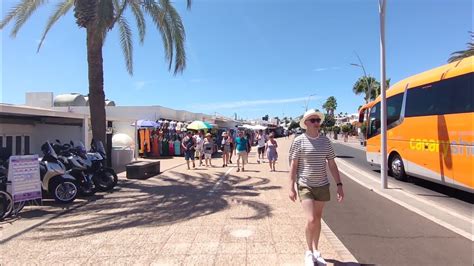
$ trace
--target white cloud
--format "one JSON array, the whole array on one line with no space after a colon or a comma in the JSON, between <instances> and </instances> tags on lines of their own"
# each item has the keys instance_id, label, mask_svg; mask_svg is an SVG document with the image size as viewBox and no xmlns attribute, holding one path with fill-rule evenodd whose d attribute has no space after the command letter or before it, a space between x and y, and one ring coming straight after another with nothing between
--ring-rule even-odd
<instances>
[{"instance_id":1,"label":"white cloud","mask_svg":"<svg viewBox=\"0 0 474 266\"><path fill-rule=\"evenodd\" d=\"M135 91L136 90L142 90L145 86L148 83L145 81L138 81L134 82Z\"/></svg>"},{"instance_id":2,"label":"white cloud","mask_svg":"<svg viewBox=\"0 0 474 266\"><path fill-rule=\"evenodd\" d=\"M331 70L337 70L341 69L341 67L335 66L334 67L330 67L316 68L312 70L315 72L319 72Z\"/></svg>"},{"instance_id":3,"label":"white cloud","mask_svg":"<svg viewBox=\"0 0 474 266\"><path fill-rule=\"evenodd\" d=\"M263 105L278 104L291 103L298 102L302 102L306 101L309 97L297 97L299 98L276 99L267 99L247 101L236 101L232 102L199 104L192 106L197 109L206 110L231 109L247 107L254 107ZM314 100L322 97L317 96L311 98Z\"/></svg>"}]
</instances>

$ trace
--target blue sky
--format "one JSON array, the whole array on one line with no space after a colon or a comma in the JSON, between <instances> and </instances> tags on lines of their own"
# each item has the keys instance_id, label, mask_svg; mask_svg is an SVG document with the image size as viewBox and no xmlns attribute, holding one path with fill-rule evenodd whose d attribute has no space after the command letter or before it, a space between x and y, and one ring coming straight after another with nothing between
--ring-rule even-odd
<instances>
[{"instance_id":1,"label":"blue sky","mask_svg":"<svg viewBox=\"0 0 474 266\"><path fill-rule=\"evenodd\" d=\"M183 18L187 34L187 68L183 74L175 76L167 70L161 40L157 31L149 23L144 46L139 45L135 30L134 76L127 74L116 30L109 34L104 49L105 85L106 97L115 101L119 105L160 105L177 109L231 116L235 113L244 118L260 117L266 114L273 116L296 116L303 112L303 105L308 96L314 94L309 103L311 108L321 108L322 101L331 95L338 99L338 112L354 112L363 102L362 96L355 96L352 92L353 83L363 74L361 69L349 65L358 62L354 50L360 55L368 73L379 79L379 35L378 0L226 0L194 0L192 10L186 11L184 1L176 0L176 5ZM56 94L71 92L88 93L85 37L85 31L76 27L72 13L62 19L50 32L40 52L36 53L38 41L55 0L37 11L14 39L9 36L11 25L2 31L1 52L2 68L0 102L24 104L24 93L30 91L52 91ZM386 36L387 50L387 76L394 82L445 63L451 52L465 48L469 38L468 31L473 29L473 5L471 0L389 0L387 8ZM2 17L19 0L2 0Z\"/></svg>"}]
</instances>

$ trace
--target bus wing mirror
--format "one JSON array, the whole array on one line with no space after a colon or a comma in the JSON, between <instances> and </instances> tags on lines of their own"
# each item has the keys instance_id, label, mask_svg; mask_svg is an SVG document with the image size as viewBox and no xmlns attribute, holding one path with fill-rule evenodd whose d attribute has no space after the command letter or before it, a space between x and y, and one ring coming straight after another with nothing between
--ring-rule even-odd
<instances>
[{"instance_id":1,"label":"bus wing mirror","mask_svg":"<svg viewBox=\"0 0 474 266\"><path fill-rule=\"evenodd\" d=\"M363 123L364 121L365 112L366 111L362 110L361 111L359 114L359 123Z\"/></svg>"}]
</instances>

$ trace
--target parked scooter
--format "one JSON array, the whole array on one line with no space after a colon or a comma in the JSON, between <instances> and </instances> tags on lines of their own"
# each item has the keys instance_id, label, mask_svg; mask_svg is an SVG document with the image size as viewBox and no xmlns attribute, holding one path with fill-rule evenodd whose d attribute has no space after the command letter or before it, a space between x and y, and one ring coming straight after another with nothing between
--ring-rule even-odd
<instances>
[{"instance_id":1,"label":"parked scooter","mask_svg":"<svg viewBox=\"0 0 474 266\"><path fill-rule=\"evenodd\" d=\"M78 187L76 179L70 175L65 166L59 159L58 156L52 147L49 142L45 142L41 147L44 156L41 160L40 165L40 173L42 184L42 189L49 194L59 203L68 203L72 202L76 199L78 192Z\"/></svg>"},{"instance_id":2,"label":"parked scooter","mask_svg":"<svg viewBox=\"0 0 474 266\"><path fill-rule=\"evenodd\" d=\"M88 168L86 160L77 154L76 147L75 149L74 144L71 140L70 144L61 144L59 140L56 140L56 143L52 147L59 156L59 158L69 171L70 175L75 178L79 187L79 194L83 196L91 196L95 194L96 190L95 185L92 179L92 175L88 174L87 173Z\"/></svg>"},{"instance_id":3,"label":"parked scooter","mask_svg":"<svg viewBox=\"0 0 474 266\"><path fill-rule=\"evenodd\" d=\"M86 176L90 177L95 185L96 190L101 191L108 191L113 189L117 183L118 179L117 175L113 169L105 166L106 154L105 149L102 142L93 140L91 144L91 149L88 153L82 142L80 142L75 146L73 150L76 155L82 158L84 163L88 167L84 172Z\"/></svg>"}]
</instances>

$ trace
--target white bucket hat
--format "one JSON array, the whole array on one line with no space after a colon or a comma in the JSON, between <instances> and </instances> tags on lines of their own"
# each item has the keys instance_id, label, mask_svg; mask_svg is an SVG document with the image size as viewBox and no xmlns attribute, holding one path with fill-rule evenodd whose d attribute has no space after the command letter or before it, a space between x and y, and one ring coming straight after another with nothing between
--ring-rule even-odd
<instances>
[{"instance_id":1,"label":"white bucket hat","mask_svg":"<svg viewBox=\"0 0 474 266\"><path fill-rule=\"evenodd\" d=\"M325 116L323 113L315 111L314 109L311 109L304 113L302 120L301 118L300 123L300 127L303 129L307 129L305 122L308 118L315 116L319 117L321 120L320 124L322 124L325 118Z\"/></svg>"}]
</instances>

